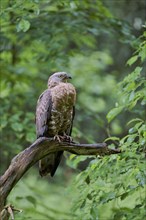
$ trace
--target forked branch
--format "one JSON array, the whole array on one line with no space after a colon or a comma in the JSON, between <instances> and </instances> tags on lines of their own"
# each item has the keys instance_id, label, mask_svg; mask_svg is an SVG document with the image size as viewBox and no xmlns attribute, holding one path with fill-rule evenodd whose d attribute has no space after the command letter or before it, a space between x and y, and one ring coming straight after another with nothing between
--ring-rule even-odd
<instances>
[{"instance_id":1,"label":"forked branch","mask_svg":"<svg viewBox=\"0 0 146 220\"><path fill-rule=\"evenodd\" d=\"M59 151L67 151L74 154L81 155L107 155L120 153L119 149L109 149L105 143L89 144L83 144L71 142L72 143L66 142L60 142L56 141L52 138L47 138L43 137L38 139L30 146L13 158L9 167L6 171L3 176L0 177L0 213L4 208L7 197L12 189L29 168L31 167L38 161L50 153L56 152Z\"/></svg>"}]
</instances>

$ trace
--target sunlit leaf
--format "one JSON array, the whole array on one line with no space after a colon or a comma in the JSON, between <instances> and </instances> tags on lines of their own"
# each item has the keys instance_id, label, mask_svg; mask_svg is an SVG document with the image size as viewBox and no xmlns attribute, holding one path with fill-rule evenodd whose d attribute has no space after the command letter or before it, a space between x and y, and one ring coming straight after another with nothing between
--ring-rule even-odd
<instances>
[{"instance_id":1,"label":"sunlit leaf","mask_svg":"<svg viewBox=\"0 0 146 220\"><path fill-rule=\"evenodd\" d=\"M113 137L110 137L106 139L105 138L105 142L109 140L119 141L120 139L120 138L112 136Z\"/></svg>"},{"instance_id":2,"label":"sunlit leaf","mask_svg":"<svg viewBox=\"0 0 146 220\"><path fill-rule=\"evenodd\" d=\"M32 143L33 142L35 141L36 137L35 133L27 131L29 132L26 134L26 139L27 141Z\"/></svg>"},{"instance_id":3,"label":"sunlit leaf","mask_svg":"<svg viewBox=\"0 0 146 220\"><path fill-rule=\"evenodd\" d=\"M139 53L140 58L141 56L141 61L144 62L146 58L146 43L145 41L142 45L141 49Z\"/></svg>"},{"instance_id":4,"label":"sunlit leaf","mask_svg":"<svg viewBox=\"0 0 146 220\"><path fill-rule=\"evenodd\" d=\"M15 122L11 124L12 129L15 131L21 132L23 129L23 125L20 123Z\"/></svg>"},{"instance_id":5,"label":"sunlit leaf","mask_svg":"<svg viewBox=\"0 0 146 220\"><path fill-rule=\"evenodd\" d=\"M106 203L114 199L116 196L115 192L108 192L110 193L105 193L103 197L101 197L101 201L102 203Z\"/></svg>"},{"instance_id":6,"label":"sunlit leaf","mask_svg":"<svg viewBox=\"0 0 146 220\"><path fill-rule=\"evenodd\" d=\"M17 32L23 31L24 32L28 31L30 27L30 22L28 20L22 19L21 19L17 25Z\"/></svg>"},{"instance_id":7,"label":"sunlit leaf","mask_svg":"<svg viewBox=\"0 0 146 220\"><path fill-rule=\"evenodd\" d=\"M133 63L137 61L138 57L136 54L135 56L131 57L127 62L127 64L131 66Z\"/></svg>"},{"instance_id":8,"label":"sunlit leaf","mask_svg":"<svg viewBox=\"0 0 146 220\"><path fill-rule=\"evenodd\" d=\"M95 220L99 220L98 215L98 210L96 205L94 203L91 208L90 213L93 219Z\"/></svg>"},{"instance_id":9,"label":"sunlit leaf","mask_svg":"<svg viewBox=\"0 0 146 220\"><path fill-rule=\"evenodd\" d=\"M119 107L118 107L111 110L107 115L108 122L110 122L123 110L123 106Z\"/></svg>"}]
</instances>

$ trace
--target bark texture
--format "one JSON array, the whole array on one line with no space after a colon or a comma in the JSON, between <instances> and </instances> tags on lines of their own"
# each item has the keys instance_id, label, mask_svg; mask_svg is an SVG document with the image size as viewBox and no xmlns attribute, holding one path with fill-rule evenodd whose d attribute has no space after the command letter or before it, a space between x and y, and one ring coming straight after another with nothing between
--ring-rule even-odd
<instances>
[{"instance_id":1,"label":"bark texture","mask_svg":"<svg viewBox=\"0 0 146 220\"><path fill-rule=\"evenodd\" d=\"M101 156L120 153L119 149L109 149L105 143L87 144L83 144L72 142L70 143L66 141L67 142L58 142L51 138L47 138L43 137L38 139L34 142L34 143L23 151L21 152L13 158L10 165L6 171L0 178L0 216L2 220L6 220L9 218L10 212L10 208L12 211L13 207L11 206L5 206L6 204L6 200L10 192L19 180L26 172L30 167L31 167L38 161L47 155L51 153L57 152L60 151L67 151L74 154L79 155L103 155Z\"/></svg>"}]
</instances>

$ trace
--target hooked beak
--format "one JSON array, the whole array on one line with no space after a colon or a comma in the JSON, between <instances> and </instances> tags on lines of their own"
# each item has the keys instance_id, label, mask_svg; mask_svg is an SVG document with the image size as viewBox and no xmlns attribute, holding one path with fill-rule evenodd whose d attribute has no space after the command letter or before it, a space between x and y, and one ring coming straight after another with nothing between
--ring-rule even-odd
<instances>
[{"instance_id":1,"label":"hooked beak","mask_svg":"<svg viewBox=\"0 0 146 220\"><path fill-rule=\"evenodd\" d=\"M66 79L72 79L72 78L68 73L65 78Z\"/></svg>"}]
</instances>

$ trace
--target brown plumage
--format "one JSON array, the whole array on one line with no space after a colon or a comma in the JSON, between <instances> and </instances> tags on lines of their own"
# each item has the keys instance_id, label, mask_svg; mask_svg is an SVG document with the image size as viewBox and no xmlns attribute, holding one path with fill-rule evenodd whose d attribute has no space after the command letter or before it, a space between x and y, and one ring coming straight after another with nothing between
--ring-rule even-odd
<instances>
[{"instance_id":1,"label":"brown plumage","mask_svg":"<svg viewBox=\"0 0 146 220\"><path fill-rule=\"evenodd\" d=\"M76 96L76 92L74 86L66 81L70 78L71 78L67 73L63 72L57 72L59 73L55 73L49 78L48 83L48 89L43 92L40 96L38 100L36 111L36 128L37 138L45 136L46 137L57 137L66 135L70 136L71 134L72 126L74 115L74 108ZM49 172L51 176L53 176L60 162L63 152L61 151L60 152L54 153L53 153L42 159L39 163L39 171L41 176L46 176Z\"/></svg>"}]
</instances>

